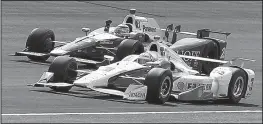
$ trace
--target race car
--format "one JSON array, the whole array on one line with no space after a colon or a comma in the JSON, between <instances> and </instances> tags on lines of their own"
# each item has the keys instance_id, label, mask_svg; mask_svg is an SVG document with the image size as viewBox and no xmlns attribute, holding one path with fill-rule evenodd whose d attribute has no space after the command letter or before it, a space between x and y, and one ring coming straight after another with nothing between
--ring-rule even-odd
<instances>
[{"instance_id":1,"label":"race car","mask_svg":"<svg viewBox=\"0 0 263 124\"><path fill-rule=\"evenodd\" d=\"M172 30L170 25L167 29L161 29L155 20L156 19L137 16L135 15L136 9L131 9L129 14L125 17L122 23L115 27L110 27L112 21L107 19L105 27L102 27L91 32L89 28L82 28L82 31L86 33L86 36L76 38L75 40L71 42L55 41L55 36L53 31L48 29L42 29L38 28L34 29L28 37L26 44L26 48L21 52L17 52L12 56L26 56L30 59L36 61L45 61L51 56L55 56L70 55L71 57L75 57L78 62L90 64L96 64L104 62L106 60L105 55L114 56L114 60L118 61L122 59L126 56L130 54L138 54L144 52L143 44L145 46L154 40L154 36L157 35L165 37L164 34ZM125 48L125 50L117 50L121 47ZM128 45L123 42L130 42L127 47L124 45ZM55 43L63 45L60 45L55 47Z\"/></svg>"},{"instance_id":2,"label":"race car","mask_svg":"<svg viewBox=\"0 0 263 124\"><path fill-rule=\"evenodd\" d=\"M219 60L178 54L165 44L163 40L159 40L151 43L145 52L138 55L133 54L126 57L120 61L104 66L99 67L96 71L78 70L78 66L75 59L65 56L56 57L50 66L47 72L44 72L40 79L37 83L28 85L35 87L48 87L56 91L69 91L74 86L86 88L103 93L114 95L121 96L125 99L132 100L145 100L149 103L158 104L164 104L171 97L184 101L207 100L226 99L232 103L238 103L243 98L245 98L251 95L255 74L253 70L244 68L243 65L237 66L231 61ZM194 59L204 61L227 64L229 63L234 65L229 66L222 66L214 68L209 75L205 75L193 69L185 63L182 58ZM236 58L240 60L255 61L250 59Z\"/></svg>"}]
</instances>

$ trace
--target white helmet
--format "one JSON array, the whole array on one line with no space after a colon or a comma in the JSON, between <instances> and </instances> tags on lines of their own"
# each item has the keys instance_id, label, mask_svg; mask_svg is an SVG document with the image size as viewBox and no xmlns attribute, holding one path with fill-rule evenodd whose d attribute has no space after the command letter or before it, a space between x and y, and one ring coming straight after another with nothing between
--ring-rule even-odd
<instances>
[{"instance_id":1,"label":"white helmet","mask_svg":"<svg viewBox=\"0 0 263 124\"><path fill-rule=\"evenodd\" d=\"M146 52L142 53L141 53L138 58L138 63L141 64L145 64L147 62L153 61L153 57L150 53Z\"/></svg>"},{"instance_id":2,"label":"white helmet","mask_svg":"<svg viewBox=\"0 0 263 124\"><path fill-rule=\"evenodd\" d=\"M114 33L116 36L119 36L122 37L126 35L123 35L129 33L129 27L127 25L121 24L119 25L115 28Z\"/></svg>"}]
</instances>

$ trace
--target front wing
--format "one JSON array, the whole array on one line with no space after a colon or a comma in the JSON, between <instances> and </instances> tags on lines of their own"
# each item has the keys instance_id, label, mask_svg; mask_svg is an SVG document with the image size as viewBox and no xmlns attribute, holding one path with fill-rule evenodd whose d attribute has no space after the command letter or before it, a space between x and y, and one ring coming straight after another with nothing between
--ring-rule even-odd
<instances>
[{"instance_id":1,"label":"front wing","mask_svg":"<svg viewBox=\"0 0 263 124\"><path fill-rule=\"evenodd\" d=\"M124 98L122 99L135 100L144 100L146 99L147 91L147 86L143 85L138 85L130 84L127 89L123 92L118 90L103 88L99 88L91 86L85 88L88 88L95 91L103 93L108 94L119 96L121 96ZM71 87L76 86L76 85L63 82L58 82L54 83L50 82L52 79L54 75L54 73L50 72L44 72L40 79L37 83L33 84L29 84L28 86L39 87L51 87L49 88L56 87L61 87L59 88L67 87Z\"/></svg>"}]
</instances>

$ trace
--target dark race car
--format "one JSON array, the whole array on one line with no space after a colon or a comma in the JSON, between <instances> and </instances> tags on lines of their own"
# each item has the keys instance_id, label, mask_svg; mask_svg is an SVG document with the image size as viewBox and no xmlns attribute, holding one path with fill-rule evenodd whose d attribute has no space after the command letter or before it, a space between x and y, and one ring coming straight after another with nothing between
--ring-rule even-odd
<instances>
[{"instance_id":1,"label":"dark race car","mask_svg":"<svg viewBox=\"0 0 263 124\"><path fill-rule=\"evenodd\" d=\"M156 19L150 18L137 16L135 15L136 9L131 9L129 14L126 16L121 24L115 27L111 27L110 25L112 21L107 19L105 27L102 27L91 32L89 28L82 28L82 31L86 33L86 36L76 38L74 41L68 42L59 41L55 41L55 36L53 31L48 29L40 29L38 28L34 29L28 37L26 44L26 48L21 52L16 52L13 56L26 56L30 59L36 61L45 61L51 56L59 56L68 55L72 57L75 57L77 61L82 63L89 64L94 63L92 64L102 63L107 60L113 60L118 61L130 54L138 54L144 52L144 47L152 41L155 35L160 36L165 39L165 32L171 31L173 29L161 29L155 20ZM55 43L62 45L55 45ZM110 55L110 57L104 55ZM170 28L169 26L166 28Z\"/></svg>"}]
</instances>

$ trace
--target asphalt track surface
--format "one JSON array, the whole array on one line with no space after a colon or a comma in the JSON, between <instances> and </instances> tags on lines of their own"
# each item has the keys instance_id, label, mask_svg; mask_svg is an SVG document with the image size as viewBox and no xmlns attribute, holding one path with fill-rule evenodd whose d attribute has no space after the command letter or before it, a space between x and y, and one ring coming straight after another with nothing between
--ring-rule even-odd
<instances>
[{"instance_id":1,"label":"asphalt track surface","mask_svg":"<svg viewBox=\"0 0 263 124\"><path fill-rule=\"evenodd\" d=\"M23 49L29 34L34 27L48 28L54 31L56 36L56 40L69 41L85 34L81 30L82 27L88 27L94 29L104 26L105 20L110 19L113 21L112 25L118 25L128 12L113 8L80 2L69 1L58 2L40 1L34 2L24 1L14 1L10 2L4 1L2 5L2 75L2 122L15 123L31 122L36 123L69 123L82 122L86 123L93 122L100 122L104 123L109 122L148 122L152 123L163 122L179 122L202 123L206 122L223 123L233 122L240 123L244 122L249 123L262 123L262 9L262 2L248 1L243 2L235 1L231 2L225 1L215 2L209 1L205 2L187 1L153 2L131 2L92 1L95 3L104 4L127 9L134 8L141 12L161 15L166 17L162 17L147 15L156 18L159 24L163 28L169 24L182 25L182 31L189 31L194 32L199 29L203 28L218 29L232 33L228 38L227 52L226 59L230 59L238 56L247 58L256 59L256 63L247 63L245 67L253 69L256 73L254 87L252 96L246 99L241 100L240 104L234 105L219 103L195 103L171 101L163 105L154 105L141 101L137 102L124 100L84 89L78 88L74 88L68 93L64 93L54 92L46 88L35 88L27 87L26 85L37 81L40 77L42 73L48 69L48 64L37 64L30 61L25 57L11 57L7 55ZM52 58L47 61L51 62Z\"/></svg>"}]
</instances>

